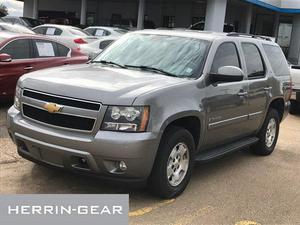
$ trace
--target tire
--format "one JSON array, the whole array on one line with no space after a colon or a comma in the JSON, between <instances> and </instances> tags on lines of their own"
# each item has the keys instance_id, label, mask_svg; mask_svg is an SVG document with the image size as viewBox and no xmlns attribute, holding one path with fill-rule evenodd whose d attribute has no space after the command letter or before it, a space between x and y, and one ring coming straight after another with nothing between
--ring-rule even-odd
<instances>
[{"instance_id":1,"label":"tire","mask_svg":"<svg viewBox=\"0 0 300 225\"><path fill-rule=\"evenodd\" d=\"M300 109L299 104L296 100L291 100L290 113L291 114L293 115L298 114L300 113Z\"/></svg>"},{"instance_id":2,"label":"tire","mask_svg":"<svg viewBox=\"0 0 300 225\"><path fill-rule=\"evenodd\" d=\"M274 109L270 108L263 125L259 133L258 134L259 142L255 145L251 147L252 152L258 155L265 156L271 155L274 150L277 142L279 131L280 121L278 112ZM267 129L269 128L274 128L272 129ZM275 133L271 132L273 130ZM267 137L268 135L269 139ZM273 138L270 137L273 136Z\"/></svg>"},{"instance_id":3,"label":"tire","mask_svg":"<svg viewBox=\"0 0 300 225\"><path fill-rule=\"evenodd\" d=\"M153 167L152 172L148 180L148 186L154 194L167 199L173 198L181 194L185 189L189 181L191 176L194 163L195 147L195 143L193 137L190 132L183 128L173 126L168 129L163 136L160 144L155 162ZM175 157L181 152L187 152L181 157ZM177 176L174 174L179 174L178 177L181 177L181 179L175 179ZM185 170L181 170L181 168L188 168ZM169 173L168 175L167 168L169 168ZM179 167L178 170L174 167ZM177 153L172 155L171 153ZM179 166L182 164L184 166ZM182 172L175 173L179 171ZM188 165L185 164L188 162Z\"/></svg>"}]
</instances>

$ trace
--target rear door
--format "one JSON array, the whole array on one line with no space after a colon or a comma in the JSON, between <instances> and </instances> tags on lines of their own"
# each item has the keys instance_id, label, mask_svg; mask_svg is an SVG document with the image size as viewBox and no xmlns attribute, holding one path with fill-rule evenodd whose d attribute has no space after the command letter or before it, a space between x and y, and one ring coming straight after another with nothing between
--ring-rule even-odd
<instances>
[{"instance_id":1,"label":"rear door","mask_svg":"<svg viewBox=\"0 0 300 225\"><path fill-rule=\"evenodd\" d=\"M249 122L249 128L253 132L257 130L260 126L264 119L266 108L268 104L270 94L272 90L272 86L269 85L270 81L267 75L268 72L266 68L267 68L262 56L261 50L260 50L259 46L254 43L243 42L245 43L241 43L242 49L244 54L247 73L247 75L249 82L249 110L248 108L250 124Z\"/></svg>"},{"instance_id":2,"label":"rear door","mask_svg":"<svg viewBox=\"0 0 300 225\"><path fill-rule=\"evenodd\" d=\"M248 82L245 78L243 81L235 82L230 82L214 83L209 80L206 89L206 97L204 103L204 107L207 111L207 133L205 138L206 142L205 144L206 148L212 148L224 144L232 142L234 140L244 137L249 134L248 123L248 100L247 96L248 90ZM220 67L227 66L234 66L242 69L241 62L237 46L235 42L227 42L220 44L215 54L210 73L216 73Z\"/></svg>"},{"instance_id":3,"label":"rear door","mask_svg":"<svg viewBox=\"0 0 300 225\"><path fill-rule=\"evenodd\" d=\"M33 70L37 70L47 68L59 66L66 65L70 63L70 59L71 51L70 49L60 44L53 41L44 40L40 39L33 39L32 42L33 49L33 53L35 60L32 65L33 69Z\"/></svg>"},{"instance_id":4,"label":"rear door","mask_svg":"<svg viewBox=\"0 0 300 225\"><path fill-rule=\"evenodd\" d=\"M0 62L0 95L5 96L13 96L14 94L16 84L20 76L26 73L31 71L31 67L33 59L32 58L32 52L30 44L30 40L26 39L18 39L10 42L3 47L0 51L0 53L5 53L11 55L13 61L9 62Z\"/></svg>"}]
</instances>

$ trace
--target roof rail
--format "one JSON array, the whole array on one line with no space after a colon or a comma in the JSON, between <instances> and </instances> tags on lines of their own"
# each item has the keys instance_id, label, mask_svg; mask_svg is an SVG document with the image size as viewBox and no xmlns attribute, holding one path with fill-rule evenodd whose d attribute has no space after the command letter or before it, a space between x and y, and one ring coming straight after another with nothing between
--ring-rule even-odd
<instances>
[{"instance_id":1,"label":"roof rail","mask_svg":"<svg viewBox=\"0 0 300 225\"><path fill-rule=\"evenodd\" d=\"M260 39L268 41L273 41L268 37L257 35L243 33L231 32L232 33L228 33L227 36L236 37L246 37Z\"/></svg>"}]
</instances>

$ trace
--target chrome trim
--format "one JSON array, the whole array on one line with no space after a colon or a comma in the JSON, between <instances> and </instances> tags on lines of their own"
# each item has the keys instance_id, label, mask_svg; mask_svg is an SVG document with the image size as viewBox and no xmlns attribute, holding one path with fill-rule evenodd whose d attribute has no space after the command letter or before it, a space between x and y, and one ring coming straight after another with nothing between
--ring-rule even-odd
<instances>
[{"instance_id":1,"label":"chrome trim","mask_svg":"<svg viewBox=\"0 0 300 225\"><path fill-rule=\"evenodd\" d=\"M249 115L249 119L253 119L252 118L260 115L263 114L263 111L258 111L260 112L250 113Z\"/></svg>"},{"instance_id":2,"label":"chrome trim","mask_svg":"<svg viewBox=\"0 0 300 225\"><path fill-rule=\"evenodd\" d=\"M81 99L68 97L64 96L56 95L48 93L38 91L30 89L24 89L23 88L22 95L23 97L33 99L39 101L46 102L38 99L37 99L26 96L23 95L23 93L25 90L41 94L50 96L59 98L72 100L80 102L80 101L83 102L95 104L98 104L99 105L99 109L98 111L94 110L87 109L81 108L79 108L79 109L91 111L98 112L101 110L102 106L103 105L99 102L90 101ZM77 108L79 107L67 106L69 107ZM68 105L64 105L66 106Z\"/></svg>"},{"instance_id":3,"label":"chrome trim","mask_svg":"<svg viewBox=\"0 0 300 225\"><path fill-rule=\"evenodd\" d=\"M248 119L248 115L241 115L243 116L234 117L229 119L223 120L217 122L211 123L208 125L209 129L215 128L225 125L234 123L238 121L248 120L246 119Z\"/></svg>"}]
</instances>

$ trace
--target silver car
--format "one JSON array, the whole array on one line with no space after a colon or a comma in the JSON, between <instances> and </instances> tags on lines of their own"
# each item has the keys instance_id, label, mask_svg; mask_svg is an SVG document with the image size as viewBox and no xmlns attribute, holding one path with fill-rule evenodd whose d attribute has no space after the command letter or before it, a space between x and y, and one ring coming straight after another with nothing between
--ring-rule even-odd
<instances>
[{"instance_id":1,"label":"silver car","mask_svg":"<svg viewBox=\"0 0 300 225\"><path fill-rule=\"evenodd\" d=\"M8 130L21 156L36 163L72 171L95 175L120 181L145 182L153 192L165 198L173 198L182 193L190 180L195 162L204 163L249 146L254 154L267 156L274 151L278 137L280 124L287 115L291 90L291 79L288 65L280 47L276 44L261 37L232 34L189 31L147 30L126 34L107 48L97 57L88 64L63 67L39 71L23 76L19 81L17 86L14 106L9 109L7 121Z\"/></svg>"}]
</instances>

